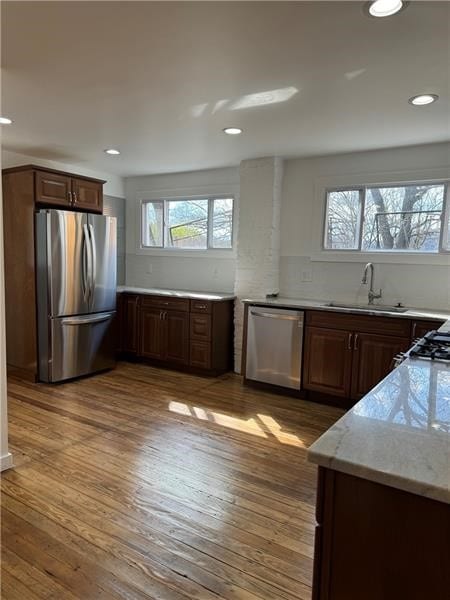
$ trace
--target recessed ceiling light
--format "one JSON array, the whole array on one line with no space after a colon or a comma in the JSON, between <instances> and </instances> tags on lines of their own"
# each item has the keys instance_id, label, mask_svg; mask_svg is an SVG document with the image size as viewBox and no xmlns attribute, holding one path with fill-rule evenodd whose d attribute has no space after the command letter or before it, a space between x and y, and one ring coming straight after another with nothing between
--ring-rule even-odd
<instances>
[{"instance_id":1,"label":"recessed ceiling light","mask_svg":"<svg viewBox=\"0 0 450 600\"><path fill-rule=\"evenodd\" d=\"M427 105L433 103L439 99L438 95L434 94L424 94L420 95L417 95L412 97L408 100L410 104L417 106L422 106Z\"/></svg>"},{"instance_id":2,"label":"recessed ceiling light","mask_svg":"<svg viewBox=\"0 0 450 600\"><path fill-rule=\"evenodd\" d=\"M223 129L223 132L229 135L238 135L242 133L244 131L240 128L236 127L227 127Z\"/></svg>"},{"instance_id":3,"label":"recessed ceiling light","mask_svg":"<svg viewBox=\"0 0 450 600\"><path fill-rule=\"evenodd\" d=\"M106 149L103 151L107 154L112 155L119 155L120 153L120 151L116 149L112 148L108 149Z\"/></svg>"},{"instance_id":4,"label":"recessed ceiling light","mask_svg":"<svg viewBox=\"0 0 450 600\"><path fill-rule=\"evenodd\" d=\"M365 8L370 16L375 17L387 17L395 14L406 8L408 3L401 0L375 0L367 3Z\"/></svg>"},{"instance_id":5,"label":"recessed ceiling light","mask_svg":"<svg viewBox=\"0 0 450 600\"><path fill-rule=\"evenodd\" d=\"M13 123L13 122L10 118L4 117L0 117L0 124L3 125L8 125Z\"/></svg>"}]
</instances>

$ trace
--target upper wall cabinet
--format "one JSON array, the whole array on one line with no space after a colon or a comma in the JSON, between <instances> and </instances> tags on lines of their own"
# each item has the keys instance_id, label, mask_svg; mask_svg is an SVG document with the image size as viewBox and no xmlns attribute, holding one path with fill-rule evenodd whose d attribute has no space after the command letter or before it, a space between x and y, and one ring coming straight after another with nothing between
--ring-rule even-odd
<instances>
[{"instance_id":1,"label":"upper wall cabinet","mask_svg":"<svg viewBox=\"0 0 450 600\"><path fill-rule=\"evenodd\" d=\"M41 203L47 205L51 205L69 207L71 206L71 178L67 176L49 172L41 171L35 171L35 197L36 203Z\"/></svg>"},{"instance_id":2,"label":"upper wall cabinet","mask_svg":"<svg viewBox=\"0 0 450 600\"><path fill-rule=\"evenodd\" d=\"M102 212L103 202L103 183L101 182L89 180L81 178L74 178L72 181L72 196L73 206L82 210L100 212Z\"/></svg>"},{"instance_id":3,"label":"upper wall cabinet","mask_svg":"<svg viewBox=\"0 0 450 600\"><path fill-rule=\"evenodd\" d=\"M45 206L99 213L101 214L103 209L103 187L104 181L85 177L73 174L30 165L3 170L4 175L14 174L18 185L21 178L31 173L34 179L34 203L41 208Z\"/></svg>"}]
</instances>

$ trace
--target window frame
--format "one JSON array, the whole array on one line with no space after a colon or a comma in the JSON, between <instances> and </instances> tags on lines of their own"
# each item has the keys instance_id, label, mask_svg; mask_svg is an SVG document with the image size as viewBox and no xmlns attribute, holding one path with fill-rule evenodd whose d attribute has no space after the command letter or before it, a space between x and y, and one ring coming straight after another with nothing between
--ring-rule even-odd
<instances>
[{"instance_id":1,"label":"window frame","mask_svg":"<svg viewBox=\"0 0 450 600\"><path fill-rule=\"evenodd\" d=\"M325 198L322 224L321 247L321 251L325 253L331 253L361 255L406 256L404 255L417 256L431 256L450 255L450 196L449 192L450 182L449 178L432 180L397 182L384 183L380 184L375 183L344 186L327 186L325 189ZM383 189L384 188L407 187L416 185L444 185L443 204L441 215L441 225L439 239L439 245L436 252L427 252L408 249L403 250L387 249L363 249L362 245L365 217L365 211L367 190L373 188ZM358 244L358 248L344 249L332 248L326 247L326 243L328 216L328 199L330 192L359 191L360 195L360 210ZM448 248L444 247L447 240Z\"/></svg>"},{"instance_id":2,"label":"window frame","mask_svg":"<svg viewBox=\"0 0 450 600\"><path fill-rule=\"evenodd\" d=\"M146 252L189 253L216 253L225 252L227 253L235 251L235 233L236 201L235 194L202 194L193 196L187 195L172 197L146 198L142 198L139 204L140 234L139 249ZM186 248L166 245L168 232L168 210L170 202L185 201L194 201L198 200L208 200L206 247L202 248ZM215 247L212 245L213 241L213 229L214 201L223 199L231 199L233 204L232 209L231 234L231 245L228 247ZM162 245L154 246L149 246L144 244L144 228L145 224L144 213L144 207L148 204L163 204L163 212Z\"/></svg>"}]
</instances>

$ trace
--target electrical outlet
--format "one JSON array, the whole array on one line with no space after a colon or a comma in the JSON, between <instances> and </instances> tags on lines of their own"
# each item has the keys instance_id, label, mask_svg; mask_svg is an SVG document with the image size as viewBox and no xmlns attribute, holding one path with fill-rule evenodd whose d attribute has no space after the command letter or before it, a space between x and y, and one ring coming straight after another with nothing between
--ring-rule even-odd
<instances>
[{"instance_id":1,"label":"electrical outlet","mask_svg":"<svg viewBox=\"0 0 450 600\"><path fill-rule=\"evenodd\" d=\"M153 270L152 268L152 264L151 263L147 265L147 268L146 273L149 275L151 275Z\"/></svg>"},{"instance_id":2,"label":"electrical outlet","mask_svg":"<svg viewBox=\"0 0 450 600\"><path fill-rule=\"evenodd\" d=\"M301 272L301 281L304 282L312 282L313 277L312 272L312 268L303 268Z\"/></svg>"}]
</instances>

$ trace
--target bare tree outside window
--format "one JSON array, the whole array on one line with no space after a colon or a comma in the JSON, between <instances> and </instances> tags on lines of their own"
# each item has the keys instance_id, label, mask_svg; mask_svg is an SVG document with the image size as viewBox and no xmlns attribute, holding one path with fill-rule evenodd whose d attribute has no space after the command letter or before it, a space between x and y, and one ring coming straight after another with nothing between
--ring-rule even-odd
<instances>
[{"instance_id":1,"label":"bare tree outside window","mask_svg":"<svg viewBox=\"0 0 450 600\"><path fill-rule=\"evenodd\" d=\"M366 195L363 236L363 242L362 246L364 250L403 250L427 252L438 252L439 244L444 197L444 184L425 185L378 188L368 188Z\"/></svg>"},{"instance_id":2,"label":"bare tree outside window","mask_svg":"<svg viewBox=\"0 0 450 600\"><path fill-rule=\"evenodd\" d=\"M448 250L448 227L444 222L446 183L434 183L432 184L419 184L385 187L370 187L357 190L336 190L327 192L327 207L326 226L324 234L325 248L338 250L347 249L370 251L412 252L433 253L440 252L441 228L445 227L447 234L444 238L443 250Z\"/></svg>"},{"instance_id":3,"label":"bare tree outside window","mask_svg":"<svg viewBox=\"0 0 450 600\"><path fill-rule=\"evenodd\" d=\"M233 198L202 198L186 200L182 199L145 201L142 205L142 247L150 247L170 248L184 250L231 249L233 241Z\"/></svg>"},{"instance_id":4,"label":"bare tree outside window","mask_svg":"<svg viewBox=\"0 0 450 600\"><path fill-rule=\"evenodd\" d=\"M360 190L338 190L329 192L327 206L326 243L326 248L343 249L357 249L359 241L359 232L361 216L361 195Z\"/></svg>"}]
</instances>

